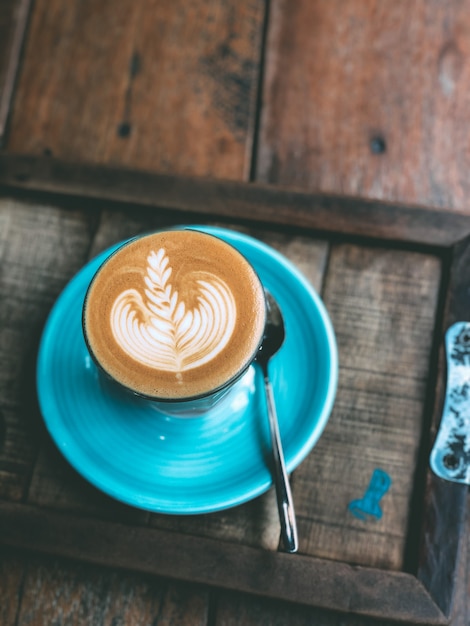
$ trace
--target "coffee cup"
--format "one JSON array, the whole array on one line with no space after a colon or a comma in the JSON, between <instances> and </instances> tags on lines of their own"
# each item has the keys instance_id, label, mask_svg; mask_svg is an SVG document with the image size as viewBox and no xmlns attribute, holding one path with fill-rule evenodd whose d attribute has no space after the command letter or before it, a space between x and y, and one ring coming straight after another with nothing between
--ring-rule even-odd
<instances>
[{"instance_id":1,"label":"coffee cup","mask_svg":"<svg viewBox=\"0 0 470 626\"><path fill-rule=\"evenodd\" d=\"M230 392L248 371L256 356L262 341L266 319L266 306L264 289L256 272L249 262L235 247L214 235L192 228L179 228L145 234L123 244L104 261L92 279L87 291L83 307L82 323L85 342L92 358L105 378L121 390L152 403L157 409L171 415L197 415L210 409Z\"/></svg>"}]
</instances>

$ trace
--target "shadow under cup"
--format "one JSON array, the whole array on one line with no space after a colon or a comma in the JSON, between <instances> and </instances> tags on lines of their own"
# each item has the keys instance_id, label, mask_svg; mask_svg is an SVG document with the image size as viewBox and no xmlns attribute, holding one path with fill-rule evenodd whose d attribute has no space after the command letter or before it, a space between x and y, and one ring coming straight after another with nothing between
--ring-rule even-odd
<instances>
[{"instance_id":1,"label":"shadow under cup","mask_svg":"<svg viewBox=\"0 0 470 626\"><path fill-rule=\"evenodd\" d=\"M214 235L190 229L161 231L134 238L116 249L101 265L90 282L83 305L82 320L83 333L89 353L97 368L100 382L108 394L120 396L128 402L131 396L136 402L142 402L160 412L174 417L197 417L219 407L233 403L248 395L254 384L254 362L263 338L266 319L266 303L264 289L256 272L248 260L233 246ZM107 328L108 320L116 316L115 310L128 312L128 326L136 333L144 327L145 315L156 313L157 319L159 301L155 294L167 293L169 301L176 300L180 292L178 280L182 275L181 285L191 279L200 250L198 246L201 242L207 248L214 246L214 254L202 263L204 281L199 281L203 287L199 299L203 305L200 310L211 310L204 302L204 289L211 272L217 276L215 294L220 287L221 292L219 308L227 301L235 300L238 326L252 329L248 335L241 334L240 338L249 337L249 343L243 359L227 370L227 376L218 379L216 384L197 393L186 393L183 373L176 372L174 376L183 378L177 394L160 395L146 392L136 384L125 384L125 376L113 375L113 367L106 349L106 360L102 357L90 330L91 320L100 318L102 327ZM122 258L125 263L134 245L138 257L120 292L130 294L129 301L121 310L116 304L115 292L106 293L106 284L121 281L122 272L116 270ZM198 245L187 246L189 260L181 264L181 271L172 266L172 241L180 232ZM240 268L240 276L250 278L244 289L234 281L232 300L225 294L230 292L232 276L237 273L235 268ZM184 303L172 308L179 311L176 324L181 322L184 313L191 319L197 318L196 314ZM158 380L160 376L168 377L168 372L156 367L153 373L156 382L155 389L159 388ZM145 256L149 266L139 271L134 271ZM148 306L144 314L132 310L133 305L143 306ZM247 308L245 300L254 299L253 309ZM143 331L138 335L141 342L150 336ZM211 292L207 297L208 302L218 302ZM219 336L226 337L228 333L219 328ZM114 350L120 354L123 348L114 346L110 351ZM108 344L113 344L110 332ZM223 349L217 355L220 359L223 355ZM140 289L142 293L138 297L135 292ZM108 281L101 280L107 273ZM151 348L156 352L155 342ZM173 275L175 284L170 283ZM96 309L95 317L91 309Z\"/></svg>"}]
</instances>

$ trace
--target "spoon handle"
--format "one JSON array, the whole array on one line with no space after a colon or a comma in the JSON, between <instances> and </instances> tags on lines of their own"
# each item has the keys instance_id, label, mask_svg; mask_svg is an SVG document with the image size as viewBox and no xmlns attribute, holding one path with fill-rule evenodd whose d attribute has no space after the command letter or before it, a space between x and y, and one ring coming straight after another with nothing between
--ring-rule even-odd
<instances>
[{"instance_id":1,"label":"spoon handle","mask_svg":"<svg viewBox=\"0 0 470 626\"><path fill-rule=\"evenodd\" d=\"M288 475L286 470L276 410L272 388L269 378L265 374L264 381L266 396L274 462L274 476L278 509L279 513L283 543L286 551L292 553L296 552L298 548L298 537L295 513L293 501Z\"/></svg>"}]
</instances>

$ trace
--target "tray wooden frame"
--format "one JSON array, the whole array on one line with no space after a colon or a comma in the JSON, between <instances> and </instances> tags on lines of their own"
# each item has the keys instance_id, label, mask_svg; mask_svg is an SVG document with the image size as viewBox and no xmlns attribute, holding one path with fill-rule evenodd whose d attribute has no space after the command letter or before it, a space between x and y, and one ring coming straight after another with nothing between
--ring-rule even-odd
<instances>
[{"instance_id":1,"label":"tray wooden frame","mask_svg":"<svg viewBox=\"0 0 470 626\"><path fill-rule=\"evenodd\" d=\"M0 543L109 566L128 569L246 592L308 605L412 623L445 624L450 620L461 544L464 535L467 503L467 486L442 481L432 473L427 465L423 469L423 502L419 541L420 548L414 572L397 572L350 565L297 554L292 555L149 528L76 517L25 504L0 501ZM445 391L445 361L439 345L444 332L454 321L467 320L470 310L470 215L422 207L405 206L357 198L308 193L255 184L182 177L60 161L49 158L0 154L0 192L5 193L49 194L98 201L124 203L267 225L283 225L299 231L402 247L432 251L442 259L444 275L431 372L430 390L432 394L429 443L433 440L439 422Z\"/></svg>"}]
</instances>

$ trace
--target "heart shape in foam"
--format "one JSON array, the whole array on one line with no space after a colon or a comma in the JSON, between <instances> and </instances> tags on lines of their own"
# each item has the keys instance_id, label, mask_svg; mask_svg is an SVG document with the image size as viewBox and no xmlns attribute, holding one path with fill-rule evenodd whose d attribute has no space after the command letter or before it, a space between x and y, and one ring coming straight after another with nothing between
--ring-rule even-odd
<instances>
[{"instance_id":1,"label":"heart shape in foam","mask_svg":"<svg viewBox=\"0 0 470 626\"><path fill-rule=\"evenodd\" d=\"M141 292L134 288L125 290L116 299L111 310L111 326L114 338L120 347L133 359L152 368L174 372L178 375L210 361L225 348L234 331L236 319L236 304L230 288L221 278L208 272L195 271L189 276L196 292L196 305L190 308L171 282L173 270L164 247L152 252L147 256L147 266Z\"/></svg>"}]
</instances>

